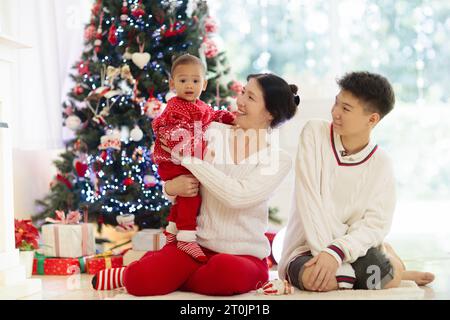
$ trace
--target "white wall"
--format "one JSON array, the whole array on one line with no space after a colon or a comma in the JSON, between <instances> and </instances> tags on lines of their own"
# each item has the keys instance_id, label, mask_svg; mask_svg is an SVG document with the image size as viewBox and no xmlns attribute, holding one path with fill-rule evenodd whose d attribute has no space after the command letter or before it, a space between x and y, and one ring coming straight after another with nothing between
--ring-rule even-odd
<instances>
[{"instance_id":1,"label":"white wall","mask_svg":"<svg viewBox=\"0 0 450 320\"><path fill-rule=\"evenodd\" d=\"M35 211L34 200L42 198L49 191L49 183L56 172L52 162L63 147L62 112L61 105L72 85L71 80L68 76L72 66L79 58L83 49L84 25L89 19L92 0L0 0L0 22L4 29L13 30L20 41L29 44L33 48L21 50L19 60L19 81L18 108L13 112L11 124L13 143L15 207L15 217L27 218ZM11 14L2 9L13 7L19 8L15 14ZM12 27L3 27L8 22L14 22ZM14 6L7 5L13 2Z\"/></svg>"},{"instance_id":2,"label":"white wall","mask_svg":"<svg viewBox=\"0 0 450 320\"><path fill-rule=\"evenodd\" d=\"M327 119L331 119L330 111L334 100L329 94L327 95L331 97L320 100L309 100L301 101L300 107L295 117L285 124L280 129L280 146L285 150L295 159L300 132L307 120L315 118ZM278 207L279 211L277 217L281 218L284 224L286 223L291 205L293 193L294 175L293 168L280 187L269 202L271 207ZM272 225L271 229L278 229L282 226Z\"/></svg>"}]
</instances>

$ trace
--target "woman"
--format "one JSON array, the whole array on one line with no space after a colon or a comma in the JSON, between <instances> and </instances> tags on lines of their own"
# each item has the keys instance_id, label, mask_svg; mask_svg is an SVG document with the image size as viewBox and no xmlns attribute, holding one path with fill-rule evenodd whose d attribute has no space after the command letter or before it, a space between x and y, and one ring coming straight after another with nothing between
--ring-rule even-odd
<instances>
[{"instance_id":1,"label":"woman","mask_svg":"<svg viewBox=\"0 0 450 320\"><path fill-rule=\"evenodd\" d=\"M269 279L266 258L270 253L270 244L264 234L267 228L268 216L268 200L290 170L292 165L291 157L286 153L278 149L276 143L270 144L268 130L276 127L294 116L299 102L297 87L272 74L258 74L247 77L248 82L243 91L237 98L238 109L234 127L215 123L207 130L209 155L210 162L172 154L175 162L185 166L194 176L181 176L165 183L165 192L172 196L195 196L200 189L202 197L202 203L197 221L197 232L198 242L206 254L208 261L204 263L199 262L177 248L175 243L168 244L159 251L149 252L139 260L124 268L101 272L92 280L95 289L110 289L123 284L129 293L138 296L167 294L176 290L189 291L209 295L226 295L241 294L255 289Z\"/></svg>"}]
</instances>

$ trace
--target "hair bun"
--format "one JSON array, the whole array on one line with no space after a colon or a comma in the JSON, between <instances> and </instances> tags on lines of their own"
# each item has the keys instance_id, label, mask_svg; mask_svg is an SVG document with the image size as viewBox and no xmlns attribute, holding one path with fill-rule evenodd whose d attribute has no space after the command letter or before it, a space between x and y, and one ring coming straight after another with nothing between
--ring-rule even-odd
<instances>
[{"instance_id":1,"label":"hair bun","mask_svg":"<svg viewBox=\"0 0 450 320\"><path fill-rule=\"evenodd\" d=\"M298 91L298 87L294 84L289 84L289 86L291 90L291 92L295 95L296 95Z\"/></svg>"},{"instance_id":2,"label":"hair bun","mask_svg":"<svg viewBox=\"0 0 450 320\"><path fill-rule=\"evenodd\" d=\"M297 106L300 104L300 96L299 95L295 95L294 97L294 101Z\"/></svg>"},{"instance_id":3,"label":"hair bun","mask_svg":"<svg viewBox=\"0 0 450 320\"><path fill-rule=\"evenodd\" d=\"M296 105L297 107L300 103L300 98L298 94L297 95L298 89L298 87L294 84L289 84L289 86L293 95L294 95L294 102Z\"/></svg>"}]
</instances>

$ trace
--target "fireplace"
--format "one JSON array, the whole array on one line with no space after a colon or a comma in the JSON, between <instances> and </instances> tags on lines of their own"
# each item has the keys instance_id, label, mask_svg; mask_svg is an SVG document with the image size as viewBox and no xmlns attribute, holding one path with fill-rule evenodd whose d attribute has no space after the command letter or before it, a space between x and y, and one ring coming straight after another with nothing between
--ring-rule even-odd
<instances>
[{"instance_id":1,"label":"fireplace","mask_svg":"<svg viewBox=\"0 0 450 320\"><path fill-rule=\"evenodd\" d=\"M18 65L18 49L27 48L27 46L0 34L0 144L0 299L14 299L35 294L41 290L41 283L40 279L26 279L25 268L19 262L19 251L15 249L14 232L13 175L12 150L12 132L10 122L12 110L15 110L15 105L18 89L17 71Z\"/></svg>"}]
</instances>

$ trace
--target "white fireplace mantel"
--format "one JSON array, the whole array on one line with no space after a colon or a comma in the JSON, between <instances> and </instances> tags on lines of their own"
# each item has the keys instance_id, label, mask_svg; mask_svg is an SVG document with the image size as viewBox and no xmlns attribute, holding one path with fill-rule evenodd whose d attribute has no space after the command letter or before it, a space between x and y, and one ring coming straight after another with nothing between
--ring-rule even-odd
<instances>
[{"instance_id":1,"label":"white fireplace mantel","mask_svg":"<svg viewBox=\"0 0 450 320\"><path fill-rule=\"evenodd\" d=\"M18 50L30 47L7 36L0 35L0 146L0 299L15 299L36 294L41 291L41 281L38 279L26 279L25 267L20 264L19 260L19 251L15 249L14 232L13 179L12 174L13 170L12 157L12 146L10 122L12 110L16 110L18 91Z\"/></svg>"}]
</instances>

